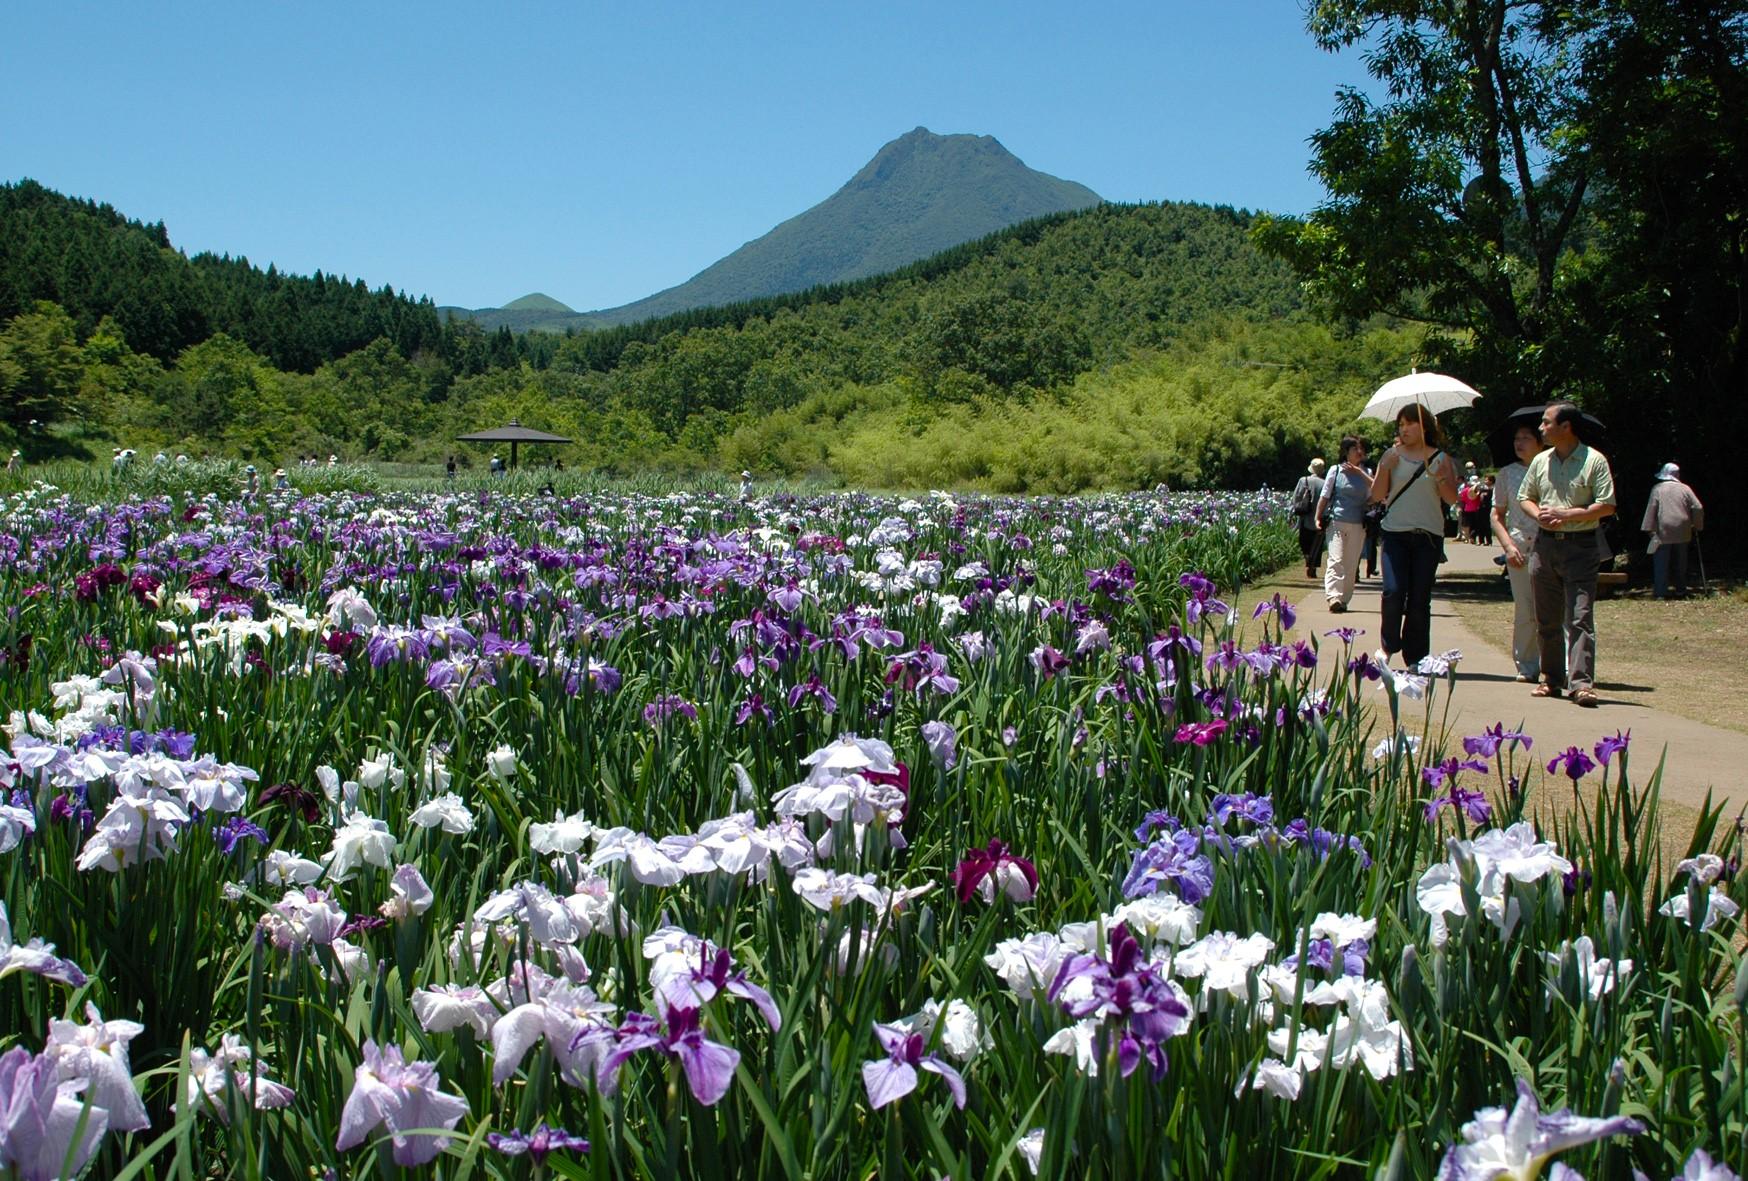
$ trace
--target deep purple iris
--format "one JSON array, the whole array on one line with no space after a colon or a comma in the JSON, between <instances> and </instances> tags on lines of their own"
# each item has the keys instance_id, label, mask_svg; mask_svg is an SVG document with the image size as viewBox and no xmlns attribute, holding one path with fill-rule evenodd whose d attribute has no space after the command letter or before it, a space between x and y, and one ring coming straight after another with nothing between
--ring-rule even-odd
<instances>
[{"instance_id":1,"label":"deep purple iris","mask_svg":"<svg viewBox=\"0 0 1748 1181\"><path fill-rule=\"evenodd\" d=\"M1573 746L1551 758L1546 766L1547 772L1552 775L1564 765L1564 773L1575 783L1596 767L1596 763L1578 747Z\"/></svg>"},{"instance_id":2,"label":"deep purple iris","mask_svg":"<svg viewBox=\"0 0 1748 1181\"><path fill-rule=\"evenodd\" d=\"M1147 963L1135 938L1121 922L1110 929L1108 960L1091 954L1075 955L1064 961L1047 993L1074 1020L1097 1016L1113 1027L1120 1073L1127 1078L1145 1060L1151 1064L1154 1081L1163 1078L1168 1064L1163 1042L1189 1028L1190 1010L1155 965ZM1074 981L1086 981L1086 987L1073 990L1072 999L1063 999Z\"/></svg>"}]
</instances>

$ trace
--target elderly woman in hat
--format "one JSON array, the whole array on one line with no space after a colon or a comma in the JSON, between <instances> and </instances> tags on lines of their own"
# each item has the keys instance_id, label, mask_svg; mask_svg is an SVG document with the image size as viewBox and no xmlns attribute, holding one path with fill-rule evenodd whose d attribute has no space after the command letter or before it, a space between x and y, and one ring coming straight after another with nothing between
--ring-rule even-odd
<instances>
[{"instance_id":1,"label":"elderly woman in hat","mask_svg":"<svg viewBox=\"0 0 1748 1181\"><path fill-rule=\"evenodd\" d=\"M1323 458L1315 457L1309 463L1306 474L1300 478L1293 491L1291 506L1297 518L1300 548L1304 558L1307 577L1316 578L1323 547L1323 534L1317 523L1317 507L1323 491L1326 464Z\"/></svg>"},{"instance_id":2,"label":"elderly woman in hat","mask_svg":"<svg viewBox=\"0 0 1748 1181\"><path fill-rule=\"evenodd\" d=\"M1641 528L1650 535L1648 550L1652 557L1654 597L1661 600L1671 597L1671 574L1676 597L1686 597L1687 591L1688 549L1694 535L1704 527L1703 506L1691 489L1680 478L1680 470L1675 463L1665 463L1656 476Z\"/></svg>"}]
</instances>

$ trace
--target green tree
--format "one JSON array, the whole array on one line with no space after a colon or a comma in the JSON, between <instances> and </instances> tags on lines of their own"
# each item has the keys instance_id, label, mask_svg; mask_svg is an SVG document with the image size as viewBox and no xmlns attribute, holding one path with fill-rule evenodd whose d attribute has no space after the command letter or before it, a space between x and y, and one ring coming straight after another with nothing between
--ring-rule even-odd
<instances>
[{"instance_id":1,"label":"green tree","mask_svg":"<svg viewBox=\"0 0 1748 1181\"><path fill-rule=\"evenodd\" d=\"M1376 101L1355 86L1340 90L1333 123L1313 136L1311 169L1328 190L1329 197L1306 218L1265 218L1255 231L1259 242L1291 263L1319 304L1341 317L1359 321L1380 312L1448 330L1433 346L1465 357L1469 369L1500 402L1530 401L1549 393L1553 378L1540 353L1549 335L1562 262L1583 206L1591 171L1584 140L1572 122L1580 31L1561 8L1518 0L1457 0L1456 4L1389 0L1314 0L1307 22L1319 45L1332 51L1364 45L1369 70L1387 96Z\"/></svg>"},{"instance_id":2,"label":"green tree","mask_svg":"<svg viewBox=\"0 0 1748 1181\"><path fill-rule=\"evenodd\" d=\"M0 418L15 436L27 438L74 414L85 368L72 319L60 306L47 302L37 302L32 311L14 317L0 332Z\"/></svg>"}]
</instances>

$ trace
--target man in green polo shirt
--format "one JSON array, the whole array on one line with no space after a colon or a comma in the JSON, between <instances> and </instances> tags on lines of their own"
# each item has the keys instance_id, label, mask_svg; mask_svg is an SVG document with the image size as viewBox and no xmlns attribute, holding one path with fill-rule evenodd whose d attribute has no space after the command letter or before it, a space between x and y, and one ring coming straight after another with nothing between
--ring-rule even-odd
<instances>
[{"instance_id":1,"label":"man in green polo shirt","mask_svg":"<svg viewBox=\"0 0 1748 1181\"><path fill-rule=\"evenodd\" d=\"M1571 402L1556 402L1545 408L1540 423L1540 435L1549 448L1532 458L1518 493L1524 511L1537 521L1540 530L1530 566L1543 678L1532 692L1542 698L1564 691L1581 706L1594 707L1598 703L1594 688L1594 606L1601 555L1597 530L1600 521L1616 511L1614 486L1606 457L1580 441L1577 429L1582 413Z\"/></svg>"}]
</instances>

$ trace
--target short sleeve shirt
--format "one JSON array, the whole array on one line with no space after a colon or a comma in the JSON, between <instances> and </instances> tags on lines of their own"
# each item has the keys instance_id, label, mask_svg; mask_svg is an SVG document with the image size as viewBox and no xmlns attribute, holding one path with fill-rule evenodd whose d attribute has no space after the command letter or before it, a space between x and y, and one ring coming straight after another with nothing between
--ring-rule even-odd
<instances>
[{"instance_id":1,"label":"short sleeve shirt","mask_svg":"<svg viewBox=\"0 0 1748 1181\"><path fill-rule=\"evenodd\" d=\"M1508 532L1520 543L1533 540L1539 531L1538 522L1524 510L1519 495L1519 490L1527 472L1526 464L1514 462L1499 470L1497 475L1498 503L1502 504Z\"/></svg>"},{"instance_id":2,"label":"short sleeve shirt","mask_svg":"<svg viewBox=\"0 0 1748 1181\"><path fill-rule=\"evenodd\" d=\"M1542 507L1584 509L1596 504L1616 504L1615 493L1611 472L1605 457L1599 452L1580 442L1563 461L1551 447L1532 458L1518 493L1519 501L1532 501ZM1597 521L1584 521L1544 530L1555 533L1594 532L1598 526Z\"/></svg>"},{"instance_id":3,"label":"short sleeve shirt","mask_svg":"<svg viewBox=\"0 0 1748 1181\"><path fill-rule=\"evenodd\" d=\"M1338 466L1328 474L1323 484L1322 497L1329 502L1329 517L1332 522L1347 524L1363 523L1365 503L1370 491L1369 483L1353 476Z\"/></svg>"}]
</instances>

